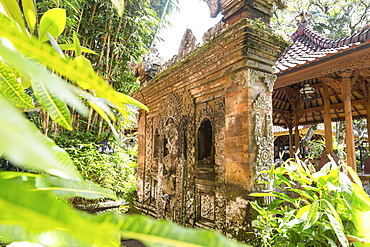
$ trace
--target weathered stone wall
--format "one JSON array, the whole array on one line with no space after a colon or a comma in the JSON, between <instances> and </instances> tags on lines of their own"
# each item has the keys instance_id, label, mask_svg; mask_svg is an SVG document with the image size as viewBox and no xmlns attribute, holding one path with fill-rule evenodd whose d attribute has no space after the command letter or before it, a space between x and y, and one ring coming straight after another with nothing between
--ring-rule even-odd
<instances>
[{"instance_id":1,"label":"weathered stone wall","mask_svg":"<svg viewBox=\"0 0 370 247\"><path fill-rule=\"evenodd\" d=\"M241 240L245 239L250 219L248 200L248 192L264 189L263 185L256 183L256 179L265 179L258 172L267 169L272 162L272 122L271 93L274 80L272 67L286 45L270 33L250 24L244 18L220 33L190 55L149 81L143 83L133 96L150 108L150 112L141 111L139 115L139 156L137 189L138 199L135 205L144 212L157 218L166 218L188 226L212 228L231 237Z\"/></svg>"}]
</instances>

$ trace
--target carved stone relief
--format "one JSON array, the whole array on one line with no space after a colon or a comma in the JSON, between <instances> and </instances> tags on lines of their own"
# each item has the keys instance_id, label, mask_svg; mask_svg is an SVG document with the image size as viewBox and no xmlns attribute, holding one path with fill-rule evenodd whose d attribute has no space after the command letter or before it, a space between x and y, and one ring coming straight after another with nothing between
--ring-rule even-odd
<instances>
[{"instance_id":1,"label":"carved stone relief","mask_svg":"<svg viewBox=\"0 0 370 247\"><path fill-rule=\"evenodd\" d=\"M236 83L240 85L244 88L249 87L255 87L255 86L257 82L261 82L265 84L266 88L270 93L271 91L272 93L274 84L277 78L275 75L273 75L252 69L248 68L249 69L239 71L239 72L232 76L231 79Z\"/></svg>"},{"instance_id":2,"label":"carved stone relief","mask_svg":"<svg viewBox=\"0 0 370 247\"><path fill-rule=\"evenodd\" d=\"M257 98L253 104L254 109L259 111L254 111L254 132L256 147L257 147L255 164L256 180L268 181L268 174L260 172L265 171L270 169L273 159L272 156L271 151L273 147L273 142L274 138L272 128L273 127L272 120L272 115L270 111L264 113L265 110L271 110L271 106L264 93L260 93ZM256 182L258 189L266 189L265 184ZM262 124L264 121L264 130Z\"/></svg>"},{"instance_id":3,"label":"carved stone relief","mask_svg":"<svg viewBox=\"0 0 370 247\"><path fill-rule=\"evenodd\" d=\"M253 108L255 109L272 110L272 105L268 102L266 98L266 94L262 93L260 93L257 98L253 104Z\"/></svg>"},{"instance_id":4,"label":"carved stone relief","mask_svg":"<svg viewBox=\"0 0 370 247\"><path fill-rule=\"evenodd\" d=\"M215 211L214 196L209 194L201 193L200 198L200 202L201 208L200 215L202 219L207 219L213 221L215 218Z\"/></svg>"}]
</instances>

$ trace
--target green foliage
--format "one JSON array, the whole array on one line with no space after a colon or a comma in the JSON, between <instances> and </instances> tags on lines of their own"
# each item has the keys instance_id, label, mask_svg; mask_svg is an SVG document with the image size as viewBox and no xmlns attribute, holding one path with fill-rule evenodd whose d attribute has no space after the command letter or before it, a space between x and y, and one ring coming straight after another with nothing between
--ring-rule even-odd
<instances>
[{"instance_id":1,"label":"green foliage","mask_svg":"<svg viewBox=\"0 0 370 247\"><path fill-rule=\"evenodd\" d=\"M2 90L0 94L0 154L19 166L36 170L42 174L0 172L0 242L28 241L48 246L120 246L120 239L133 237L144 242L149 246L244 246L214 232L205 230L187 229L165 221L158 221L141 216L110 214L96 216L75 210L63 200L57 198L76 196L91 198L109 197L115 198L114 193L95 184L83 180L67 153L39 131L25 116L17 106L18 99L13 95L21 90L15 88ZM51 29L47 25L38 27L42 36L35 37L32 32L34 23L28 14L22 14L16 0L0 0L9 15L0 14L0 51L1 61L9 68L0 70L1 80L12 80L2 84L10 87L15 84L14 77L32 85L28 92L37 91L34 95L39 102L43 96L52 98L52 102L44 103L40 107L44 111L69 111L66 105L82 113L86 112L85 102L87 101L102 113L103 118L112 120L114 111L125 113L125 104L129 102L145 107L134 100L113 90L104 79L83 63L76 63L61 52L55 39L64 23L58 18L64 18L59 10L55 12L56 16L45 15L45 23L56 26ZM97 156L92 146L87 146L88 157L84 159L79 156L73 157L80 160L82 172L91 166L99 169L109 163L117 164L117 159L123 159L119 156ZM126 173L127 178L131 176L133 167L126 169L116 166L111 168L109 172ZM69 116L60 113L54 120L61 124L69 122ZM74 85L82 82L91 90L87 91ZM32 0L23 9L27 11L33 9ZM44 41L46 33L54 48ZM79 42L75 39L75 50L79 53ZM28 31L22 17L27 17ZM53 108L47 108L45 104L54 104ZM89 170L86 176L94 177ZM89 92L95 91L97 97ZM55 21L47 22L55 17ZM27 98L23 95L18 97ZM43 86L42 90L37 88ZM127 1L132 3L137 1Z\"/></svg>"},{"instance_id":2,"label":"green foliage","mask_svg":"<svg viewBox=\"0 0 370 247\"><path fill-rule=\"evenodd\" d=\"M276 32L286 37L286 40L290 40L290 36L295 32L297 28L295 18L298 15L303 12L312 14L312 22L311 26L320 33L330 38L337 39L352 34L359 30L366 24L370 22L370 17L369 13L370 9L370 2L358 0L353 1L335 0L322 0L318 1L304 0L294 0L287 2L287 8L283 10L275 10L271 25Z\"/></svg>"},{"instance_id":3,"label":"green foliage","mask_svg":"<svg viewBox=\"0 0 370 247\"><path fill-rule=\"evenodd\" d=\"M136 179L136 169L137 163L136 153L137 145L134 147L127 146L123 148L116 147L114 153L109 154L99 153L97 150L97 145L87 139L94 140L93 136L80 137L73 140L69 135L64 135L60 136L56 136L55 140L57 144L67 151L83 178L98 184L113 191L121 200L125 200L129 202L132 200L132 194L135 189ZM85 139L85 143L81 143L81 139Z\"/></svg>"},{"instance_id":4,"label":"green foliage","mask_svg":"<svg viewBox=\"0 0 370 247\"><path fill-rule=\"evenodd\" d=\"M368 220L364 221L360 216L370 216L370 198L362 188L361 182L356 173L349 166L338 166L333 162L326 164L321 170L316 172L313 166L299 161L288 161L280 167L273 168L269 171L272 180L270 184L272 189L269 193L252 193L251 196L258 197L268 196L274 199L268 207L264 207L255 202L250 203L259 215L253 223L256 231L256 241L259 246L351 246L370 246L370 237L366 232L370 230Z\"/></svg>"}]
</instances>

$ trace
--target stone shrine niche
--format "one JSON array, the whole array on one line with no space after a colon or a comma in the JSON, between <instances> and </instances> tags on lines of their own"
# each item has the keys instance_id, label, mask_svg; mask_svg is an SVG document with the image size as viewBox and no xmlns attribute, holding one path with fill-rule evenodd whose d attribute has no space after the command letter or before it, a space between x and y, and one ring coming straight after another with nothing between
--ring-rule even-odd
<instances>
[{"instance_id":1,"label":"stone shrine niche","mask_svg":"<svg viewBox=\"0 0 370 247\"><path fill-rule=\"evenodd\" d=\"M222 133L221 128L224 128L224 98L206 103L197 106L196 127L196 155L195 166L193 169L195 192L195 225L203 227L209 227L216 228L217 214L220 210L220 205L223 205L222 202L218 202L216 199L225 196L220 194L220 188L216 189L216 182L224 174L218 174L222 170L218 166L224 166L224 163L219 164L216 158L218 147L223 145L219 142L217 148L215 140L219 140Z\"/></svg>"}]
</instances>

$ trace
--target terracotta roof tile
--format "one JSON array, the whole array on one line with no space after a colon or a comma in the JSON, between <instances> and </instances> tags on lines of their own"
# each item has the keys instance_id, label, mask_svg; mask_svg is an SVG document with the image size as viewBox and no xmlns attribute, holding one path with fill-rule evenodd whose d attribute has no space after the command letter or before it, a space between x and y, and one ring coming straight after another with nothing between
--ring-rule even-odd
<instances>
[{"instance_id":1,"label":"terracotta roof tile","mask_svg":"<svg viewBox=\"0 0 370 247\"><path fill-rule=\"evenodd\" d=\"M342 51L356 45L367 42L370 42L370 28L367 28L353 35L334 40L326 37L320 34L308 26L303 27L299 27L297 31L291 35L293 43L283 54L281 58L275 63L276 72L274 73L278 74L295 67L303 65L322 58Z\"/></svg>"}]
</instances>

